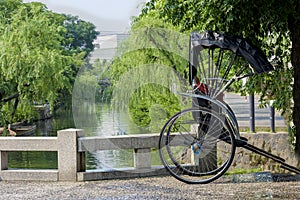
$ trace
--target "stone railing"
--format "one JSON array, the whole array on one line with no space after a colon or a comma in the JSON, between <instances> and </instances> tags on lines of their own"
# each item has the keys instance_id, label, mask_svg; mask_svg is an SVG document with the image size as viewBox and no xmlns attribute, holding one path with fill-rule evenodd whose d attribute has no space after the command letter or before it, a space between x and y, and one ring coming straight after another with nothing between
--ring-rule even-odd
<instances>
[{"instance_id":1,"label":"stone railing","mask_svg":"<svg viewBox=\"0 0 300 200\"><path fill-rule=\"evenodd\" d=\"M77 173L77 180L81 181L88 180L99 180L104 179L138 177L149 176L162 175L167 173L163 166L151 166L151 148L158 148L159 134L137 134L135 135L109 136L103 137L105 136L86 137L78 138L78 152L84 153L85 152L94 152L104 150L116 150L133 149L134 167L123 168L115 169L112 171L103 171L99 172L95 171L89 171L81 172Z\"/></svg>"},{"instance_id":2,"label":"stone railing","mask_svg":"<svg viewBox=\"0 0 300 200\"><path fill-rule=\"evenodd\" d=\"M58 131L57 137L0 137L0 178L3 180L33 180L56 181L76 181L77 171L83 171L85 167L84 154L77 151L77 137L83 136L83 130L69 129L67 130ZM8 166L8 153L15 151L56 151L58 155L58 170L41 170L9 169Z\"/></svg>"},{"instance_id":3,"label":"stone railing","mask_svg":"<svg viewBox=\"0 0 300 200\"><path fill-rule=\"evenodd\" d=\"M59 130L56 137L0 137L0 180L22 180L57 181L78 181L97 180L119 178L128 178L160 175L167 174L166 170L161 166L151 166L151 148L157 148L159 138L159 134L148 134L100 137L84 137L84 130L75 129ZM134 159L134 167L115 169L108 171L96 171L86 170L86 166L85 153L106 150L117 150L119 149L133 149ZM8 153L15 151L53 151L57 152L58 168L53 170L35 169L12 169L8 168ZM250 143L269 152L284 158L290 164L294 166L299 166L300 164L291 153L288 147L287 137L287 133L256 133L252 134L241 134L248 138ZM237 168L260 167L264 170L269 170L278 172L277 164L264 158L254 155L253 153L238 147L234 161L231 168Z\"/></svg>"},{"instance_id":4,"label":"stone railing","mask_svg":"<svg viewBox=\"0 0 300 200\"><path fill-rule=\"evenodd\" d=\"M158 144L159 134L132 135L128 136L94 137L83 137L84 133L83 130L75 129L64 130L58 131L57 137L0 137L0 178L3 180L33 180L56 181L75 181L96 180L117 178L134 177L149 176L165 174L166 172L162 166L158 167L151 167L151 148L156 148ZM134 149L134 168L123 168L119 170L109 171L85 171L85 152L88 151L93 152L99 150L113 150L116 149ZM8 169L8 153L13 151L56 151L58 156L58 169L50 170L46 170L40 169L36 170L28 169Z\"/></svg>"}]
</instances>

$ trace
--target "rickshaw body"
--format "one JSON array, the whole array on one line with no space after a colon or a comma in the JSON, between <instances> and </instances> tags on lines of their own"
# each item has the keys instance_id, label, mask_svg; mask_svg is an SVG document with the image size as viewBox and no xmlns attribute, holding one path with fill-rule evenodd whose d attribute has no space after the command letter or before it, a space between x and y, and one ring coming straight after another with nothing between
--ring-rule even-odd
<instances>
[{"instance_id":1,"label":"rickshaw body","mask_svg":"<svg viewBox=\"0 0 300 200\"><path fill-rule=\"evenodd\" d=\"M269 62L263 52L243 38L232 36L228 34L208 31L202 33L194 32L190 33L189 56L189 78L190 92L185 93L181 93L181 95L192 99L192 103L191 108L183 110L177 113L169 119L162 129L159 142L159 152L162 162L171 175L181 181L188 183L197 183L204 184L215 180L224 174L230 166L233 160L236 148L247 144L246 139L240 136L238 123L235 115L231 108L222 98L225 91L235 82L243 78L256 74L268 72L274 70L273 66Z\"/></svg>"}]
</instances>

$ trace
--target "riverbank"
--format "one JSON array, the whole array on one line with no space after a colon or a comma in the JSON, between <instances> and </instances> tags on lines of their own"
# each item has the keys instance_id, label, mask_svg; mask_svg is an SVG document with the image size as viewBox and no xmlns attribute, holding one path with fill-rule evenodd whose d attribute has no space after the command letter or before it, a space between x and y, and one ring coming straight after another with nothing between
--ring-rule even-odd
<instances>
[{"instance_id":1,"label":"riverbank","mask_svg":"<svg viewBox=\"0 0 300 200\"><path fill-rule=\"evenodd\" d=\"M259 182L237 183L226 183L218 181L209 184L201 185L189 185L176 180L173 177L167 176L165 177L158 177L131 179L111 180L84 182L19 182L14 181L12 182L0 181L0 199L20 200L39 199L79 200L82 199L105 200L118 200L125 199L129 200L133 199L137 200L154 199L185 199L189 200L200 199L276 199L299 199L300 195L300 182L295 181L291 182Z\"/></svg>"}]
</instances>

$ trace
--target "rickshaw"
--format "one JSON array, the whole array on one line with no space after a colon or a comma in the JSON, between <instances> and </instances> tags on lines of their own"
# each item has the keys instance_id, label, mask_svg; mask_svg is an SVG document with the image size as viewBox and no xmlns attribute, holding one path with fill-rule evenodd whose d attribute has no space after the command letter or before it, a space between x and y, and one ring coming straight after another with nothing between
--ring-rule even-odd
<instances>
[{"instance_id":1,"label":"rickshaw","mask_svg":"<svg viewBox=\"0 0 300 200\"><path fill-rule=\"evenodd\" d=\"M183 182L193 184L204 184L212 182L222 176L232 164L237 146L241 147L267 157L281 164L281 167L294 173L300 174L300 169L286 164L284 159L256 147L248 143L246 138L240 136L239 127L235 114L228 104L223 99L223 95L225 91L229 89L231 85L237 81L255 74L267 73L275 69L267 59L264 53L245 39L229 35L230 34L207 31L202 33L194 32L190 33L189 56L189 77L190 91L182 94L183 98L191 98L192 107L187 109L182 110L174 115L166 122L161 131L159 141L159 153L162 163L172 176Z\"/></svg>"}]
</instances>

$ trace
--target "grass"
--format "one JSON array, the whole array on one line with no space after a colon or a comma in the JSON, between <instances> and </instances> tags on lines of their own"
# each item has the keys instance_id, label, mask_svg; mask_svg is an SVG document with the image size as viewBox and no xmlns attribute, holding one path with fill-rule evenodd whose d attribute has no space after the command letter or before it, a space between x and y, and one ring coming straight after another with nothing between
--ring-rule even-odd
<instances>
[{"instance_id":1,"label":"grass","mask_svg":"<svg viewBox=\"0 0 300 200\"><path fill-rule=\"evenodd\" d=\"M262 172L262 168L260 167L256 168L252 168L248 169L244 168L236 168L226 172L225 174L227 175L242 174L254 173L258 172Z\"/></svg>"},{"instance_id":2,"label":"grass","mask_svg":"<svg viewBox=\"0 0 300 200\"><path fill-rule=\"evenodd\" d=\"M253 133L264 132L270 132L271 134L271 128L269 127L255 127L255 132ZM288 132L288 127L275 127L275 132ZM239 127L240 132L252 133L254 132L250 132L250 128L248 127Z\"/></svg>"}]
</instances>

